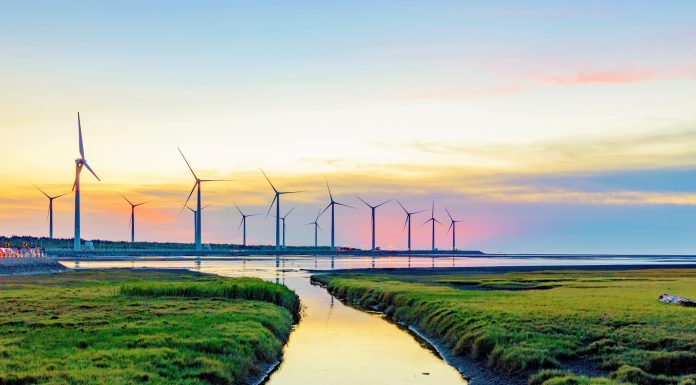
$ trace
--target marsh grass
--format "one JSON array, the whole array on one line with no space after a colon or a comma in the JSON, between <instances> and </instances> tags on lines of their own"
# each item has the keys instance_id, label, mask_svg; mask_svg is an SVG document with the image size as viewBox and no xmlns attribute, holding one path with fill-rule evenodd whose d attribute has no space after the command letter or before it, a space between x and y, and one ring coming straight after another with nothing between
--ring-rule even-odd
<instances>
[{"instance_id":1,"label":"marsh grass","mask_svg":"<svg viewBox=\"0 0 696 385\"><path fill-rule=\"evenodd\" d=\"M162 297L222 298L231 299L242 299L262 301L272 303L285 308L297 317L300 313L300 301L295 293L280 285L264 281L257 278L238 278L234 279L220 279L202 282L147 282L127 283L120 286L120 295L133 296Z\"/></svg>"},{"instance_id":2,"label":"marsh grass","mask_svg":"<svg viewBox=\"0 0 696 385\"><path fill-rule=\"evenodd\" d=\"M138 383L161 384L241 384L259 375L265 367L278 359L292 327L294 314L286 307L275 303L293 302L287 298L295 295L289 289L259 280L240 280L238 287L245 287L244 294L236 296L211 296L206 288L231 287L237 279L224 279L200 274L186 273L137 272L110 270L74 272L44 276L1 278L0 284L0 384L125 384ZM194 289L175 295L166 289L168 285L176 287L191 285ZM136 295L139 289L144 295Z\"/></svg>"},{"instance_id":3,"label":"marsh grass","mask_svg":"<svg viewBox=\"0 0 696 385\"><path fill-rule=\"evenodd\" d=\"M457 354L484 360L493 368L513 375L531 370L551 369L543 373L547 378L533 380L537 384L594 384L686 385L696 380L696 310L657 302L658 295L666 292L696 299L696 270L657 270L633 271L564 271L475 275L459 274L414 276L347 273L334 275L319 275L312 278L326 285L333 294L367 308L378 308L399 321L414 325L428 335L440 340ZM609 378L591 378L578 373L552 371L567 367L566 363L576 359L589 360L597 367L611 372Z\"/></svg>"}]
</instances>

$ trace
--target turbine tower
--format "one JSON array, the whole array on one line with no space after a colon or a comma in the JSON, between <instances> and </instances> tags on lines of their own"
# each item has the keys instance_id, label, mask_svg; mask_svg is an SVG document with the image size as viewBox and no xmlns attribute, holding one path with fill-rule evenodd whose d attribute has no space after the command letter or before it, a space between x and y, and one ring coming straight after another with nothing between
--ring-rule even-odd
<instances>
[{"instance_id":1,"label":"turbine tower","mask_svg":"<svg viewBox=\"0 0 696 385\"><path fill-rule=\"evenodd\" d=\"M186 201L185 202L184 206L188 203L194 191L197 189L197 208L196 210L198 214L196 215L195 242L196 250L202 250L201 237L202 222L201 203L201 186L203 182L213 182L230 181L232 180L210 179L202 179L198 178L188 161L184 155L180 148L178 149L182 157L185 161L193 176L195 180L194 185Z\"/></svg>"},{"instance_id":2,"label":"turbine tower","mask_svg":"<svg viewBox=\"0 0 696 385\"><path fill-rule=\"evenodd\" d=\"M74 232L74 250L79 251L81 247L81 243L80 232L81 228L80 217L80 174L83 167L86 167L91 174L100 182L99 178L89 165L85 158L81 127L80 116L78 111L78 125L80 158L75 160L76 171L75 172L75 179L72 190L75 192L75 209Z\"/></svg>"},{"instance_id":3,"label":"turbine tower","mask_svg":"<svg viewBox=\"0 0 696 385\"><path fill-rule=\"evenodd\" d=\"M243 246L245 247L247 246L246 239L246 220L248 217L257 216L257 214L246 214L238 207L236 203L234 203L234 205L237 209L241 216L242 217L239 225L238 228L243 227Z\"/></svg>"},{"instance_id":4,"label":"turbine tower","mask_svg":"<svg viewBox=\"0 0 696 385\"><path fill-rule=\"evenodd\" d=\"M131 207L131 213L129 225L130 230L131 234L131 243L134 243L135 227L135 215L134 215L136 207L141 206L150 202L143 202L135 204L133 203L129 200L122 194L121 195L125 201L126 200L130 205Z\"/></svg>"},{"instance_id":5,"label":"turbine tower","mask_svg":"<svg viewBox=\"0 0 696 385\"><path fill-rule=\"evenodd\" d=\"M414 212L410 212L405 208L401 202L397 200L397 202L404 211L406 215L406 219L404 225L404 230L408 225L408 234L407 239L408 247L408 251L411 251L411 217L412 215L424 212L425 210L416 211Z\"/></svg>"},{"instance_id":6,"label":"turbine tower","mask_svg":"<svg viewBox=\"0 0 696 385\"><path fill-rule=\"evenodd\" d=\"M286 249L286 218L294 211L294 207L293 207L282 217L280 218L282 222L282 245L283 249Z\"/></svg>"},{"instance_id":7,"label":"turbine tower","mask_svg":"<svg viewBox=\"0 0 696 385\"><path fill-rule=\"evenodd\" d=\"M69 192L55 196L50 196L40 188L32 183L32 185L36 188L45 196L49 199L48 218L49 216L49 239L53 240L53 201L56 199L66 195L70 193L71 192Z\"/></svg>"},{"instance_id":8,"label":"turbine tower","mask_svg":"<svg viewBox=\"0 0 696 385\"><path fill-rule=\"evenodd\" d=\"M271 186L274 191L274 198L267 212L266 216L267 218L274 204L276 205L276 216L275 214L276 221L276 231L275 233L276 237L276 241L275 250L279 251L281 247L280 240L280 196L284 194L289 194L303 192L301 191L288 191L282 192L277 190L263 170L261 169L262 173Z\"/></svg>"},{"instance_id":9,"label":"turbine tower","mask_svg":"<svg viewBox=\"0 0 696 385\"><path fill-rule=\"evenodd\" d=\"M318 232L321 228L318 223L318 220L321 214L321 209L320 209L316 218L314 222L308 223L305 225L313 225L314 227L314 248L318 247Z\"/></svg>"},{"instance_id":10,"label":"turbine tower","mask_svg":"<svg viewBox=\"0 0 696 385\"><path fill-rule=\"evenodd\" d=\"M331 208L331 250L335 250L335 205L343 206L345 207L354 208L354 207L335 201L334 199L327 180L326 179L326 184L328 192L330 197L330 201L326 208L322 211L320 215L330 208Z\"/></svg>"},{"instance_id":11,"label":"turbine tower","mask_svg":"<svg viewBox=\"0 0 696 385\"><path fill-rule=\"evenodd\" d=\"M436 251L435 244L435 223L442 225L442 223L435 218L434 215L434 200L432 204L431 214L431 218L430 218L423 223L423 225L427 224L428 222L432 222L432 251Z\"/></svg>"},{"instance_id":12,"label":"turbine tower","mask_svg":"<svg viewBox=\"0 0 696 385\"><path fill-rule=\"evenodd\" d=\"M392 201L394 199L390 199L380 204L376 205L375 206L371 205L364 200L358 196L356 194L356 197L371 209L371 221L372 235L372 239L371 250L374 251L376 250L375 239L375 226L376 228L375 221L375 212L377 208L388 203Z\"/></svg>"},{"instance_id":13,"label":"turbine tower","mask_svg":"<svg viewBox=\"0 0 696 385\"><path fill-rule=\"evenodd\" d=\"M450 219L451 223L448 229L448 233L451 229L452 231L452 252L456 251L456 223L463 222L463 220L455 220L450 213L447 208L445 209Z\"/></svg>"}]
</instances>

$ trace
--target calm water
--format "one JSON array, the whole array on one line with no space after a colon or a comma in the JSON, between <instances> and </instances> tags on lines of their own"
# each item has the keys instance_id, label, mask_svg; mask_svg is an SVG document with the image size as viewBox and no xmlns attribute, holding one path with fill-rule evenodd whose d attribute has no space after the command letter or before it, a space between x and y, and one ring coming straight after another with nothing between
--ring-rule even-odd
<instances>
[{"instance_id":1,"label":"calm water","mask_svg":"<svg viewBox=\"0 0 696 385\"><path fill-rule=\"evenodd\" d=\"M304 269L340 269L400 267L422 268L427 267L502 266L536 266L691 263L692 259L615 257L609 258L576 257L562 258L524 257L471 258L387 257L378 258L341 256L332 259L327 257L277 257L269 256L233 260L212 258L169 261L139 259L131 261L106 262L64 261L65 265L72 268L105 268L109 267L156 268L183 268L230 277L251 276L285 284L297 292L305 308L304 315L285 348L283 362L267 381L268 385L320 385L425 384L442 385L467 383L458 371L443 361L434 353L408 333L378 315L357 310L342 304L323 289L309 283L310 274Z\"/></svg>"}]
</instances>

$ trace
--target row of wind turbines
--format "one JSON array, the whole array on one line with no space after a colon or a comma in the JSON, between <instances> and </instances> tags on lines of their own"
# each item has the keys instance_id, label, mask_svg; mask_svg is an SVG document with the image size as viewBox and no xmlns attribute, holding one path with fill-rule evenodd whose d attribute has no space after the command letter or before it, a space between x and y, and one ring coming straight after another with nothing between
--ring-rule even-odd
<instances>
[{"instance_id":1,"label":"row of wind turbines","mask_svg":"<svg viewBox=\"0 0 696 385\"><path fill-rule=\"evenodd\" d=\"M178 149L194 179L194 184L181 210L188 209L194 214L194 239L196 250L202 250L202 210L209 206L202 206L202 184L209 182L231 182L226 179L200 179L182 151ZM85 156L82 133L80 115L78 111L79 158L75 159L75 177L72 189L75 195L74 250L81 250L80 231L80 176L84 167L99 181L101 180L90 166ZM274 195L265 217L268 217L275 205L275 248L277 252L285 247L286 219L293 211L294 207L281 216L281 195L301 193L305 191L281 191L277 189L265 172L261 168L261 172L273 190ZM394 201L397 202L406 215L403 229L408 229L407 234L408 251L411 251L412 216L427 210L410 211L398 200L390 199L374 205L356 195L358 199L370 209L371 225L371 251L377 250L376 243L376 209ZM336 206L351 208L355 207L336 201L327 179L326 185L330 201L324 209L320 209L314 221L306 224L314 226L314 246L318 247L319 218L330 209L331 219L331 249L335 251L335 214ZM129 225L131 242L135 242L135 209L150 201L134 203L125 196L121 195L131 208ZM53 240L53 201L69 193L52 196L48 194L38 186L34 185L49 201L48 215L49 219L49 237ZM431 224L432 236L431 240L432 250L436 251L435 238L435 224L443 225L435 216L435 202L433 201L431 209L431 216L423 224ZM234 205L242 217L239 226L243 231L243 246L247 246L246 237L247 231L247 218L252 217L259 214L247 214L235 203ZM448 231L452 231L452 251L456 250L456 224L463 221L454 219L448 209L445 210L450 220ZM196 191L196 209L192 208L187 205Z\"/></svg>"}]
</instances>

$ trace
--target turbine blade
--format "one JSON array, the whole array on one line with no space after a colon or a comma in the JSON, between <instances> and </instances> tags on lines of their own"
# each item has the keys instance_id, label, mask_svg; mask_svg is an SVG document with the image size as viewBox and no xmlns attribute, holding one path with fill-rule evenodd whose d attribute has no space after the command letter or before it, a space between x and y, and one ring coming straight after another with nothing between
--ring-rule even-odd
<instances>
[{"instance_id":1,"label":"turbine blade","mask_svg":"<svg viewBox=\"0 0 696 385\"><path fill-rule=\"evenodd\" d=\"M422 226L426 224L432 220L432 218L425 221L425 222L420 225Z\"/></svg>"},{"instance_id":2,"label":"turbine blade","mask_svg":"<svg viewBox=\"0 0 696 385\"><path fill-rule=\"evenodd\" d=\"M81 127L80 113L78 111L78 122L79 142L79 151L82 158L83 159L85 158L83 145L83 141Z\"/></svg>"},{"instance_id":3,"label":"turbine blade","mask_svg":"<svg viewBox=\"0 0 696 385\"><path fill-rule=\"evenodd\" d=\"M453 226L455 222L452 222L449 227L447 231L447 233L449 233Z\"/></svg>"},{"instance_id":4,"label":"turbine blade","mask_svg":"<svg viewBox=\"0 0 696 385\"><path fill-rule=\"evenodd\" d=\"M321 231L323 232L323 230L321 226L317 223L315 223L316 227Z\"/></svg>"},{"instance_id":5,"label":"turbine blade","mask_svg":"<svg viewBox=\"0 0 696 385\"><path fill-rule=\"evenodd\" d=\"M132 224L132 219L133 218L129 217L129 228L128 226L129 231L130 231Z\"/></svg>"},{"instance_id":6,"label":"turbine blade","mask_svg":"<svg viewBox=\"0 0 696 385\"><path fill-rule=\"evenodd\" d=\"M196 181L189 195L184 203L184 207L188 207L187 205L193 193L198 185L198 181ZM182 211L183 211L183 206L181 210Z\"/></svg>"},{"instance_id":7,"label":"turbine blade","mask_svg":"<svg viewBox=\"0 0 696 385\"><path fill-rule=\"evenodd\" d=\"M432 218L433 221L443 226L445 225L443 224L438 220L434 218Z\"/></svg>"},{"instance_id":8,"label":"turbine blade","mask_svg":"<svg viewBox=\"0 0 696 385\"><path fill-rule=\"evenodd\" d=\"M136 207L144 205L148 203L151 203L151 201L144 201L146 202L142 202L134 205L134 207Z\"/></svg>"},{"instance_id":9,"label":"turbine blade","mask_svg":"<svg viewBox=\"0 0 696 385\"><path fill-rule=\"evenodd\" d=\"M341 203L337 202L334 201L333 203L337 205L346 207L350 208L355 209L355 207Z\"/></svg>"},{"instance_id":10,"label":"turbine blade","mask_svg":"<svg viewBox=\"0 0 696 385\"><path fill-rule=\"evenodd\" d=\"M50 211L51 210L50 205L47 210L46 221L47 222L49 221Z\"/></svg>"},{"instance_id":11,"label":"turbine blade","mask_svg":"<svg viewBox=\"0 0 696 385\"><path fill-rule=\"evenodd\" d=\"M239 226L238 226L237 230L238 232L241 227L244 221L244 217L243 216L241 220L240 221Z\"/></svg>"},{"instance_id":12,"label":"turbine blade","mask_svg":"<svg viewBox=\"0 0 696 385\"><path fill-rule=\"evenodd\" d=\"M244 215L244 214L241 210L236 203L233 202L234 205L238 211L243 217Z\"/></svg>"},{"instance_id":13,"label":"turbine blade","mask_svg":"<svg viewBox=\"0 0 696 385\"><path fill-rule=\"evenodd\" d=\"M275 196L274 194L274 199L272 201L266 214L266 218L268 217L271 210L278 197L277 193Z\"/></svg>"},{"instance_id":14,"label":"turbine blade","mask_svg":"<svg viewBox=\"0 0 696 385\"><path fill-rule=\"evenodd\" d=\"M301 190L299 191L292 191L280 192L277 193L281 194L288 194L303 193L307 191Z\"/></svg>"},{"instance_id":15,"label":"turbine blade","mask_svg":"<svg viewBox=\"0 0 696 385\"><path fill-rule=\"evenodd\" d=\"M222 182L227 181L231 182L235 180L225 179L201 179L200 182Z\"/></svg>"},{"instance_id":16,"label":"turbine blade","mask_svg":"<svg viewBox=\"0 0 696 385\"><path fill-rule=\"evenodd\" d=\"M72 192L67 192L62 194L52 197L54 198L52 199L56 199L69 194Z\"/></svg>"},{"instance_id":17,"label":"turbine blade","mask_svg":"<svg viewBox=\"0 0 696 385\"><path fill-rule=\"evenodd\" d=\"M404 206L398 199L397 202L402 209L407 213L408 213L408 211Z\"/></svg>"},{"instance_id":18,"label":"turbine blade","mask_svg":"<svg viewBox=\"0 0 696 385\"><path fill-rule=\"evenodd\" d=\"M393 199L389 199L389 200L382 202L384 203L379 204L376 206L374 207L379 207L384 205L392 201L393 201Z\"/></svg>"},{"instance_id":19,"label":"turbine blade","mask_svg":"<svg viewBox=\"0 0 696 385\"><path fill-rule=\"evenodd\" d=\"M367 206L371 208L373 207L369 204L367 202L357 195L356 194L356 198L357 198L361 201Z\"/></svg>"},{"instance_id":20,"label":"turbine blade","mask_svg":"<svg viewBox=\"0 0 696 385\"><path fill-rule=\"evenodd\" d=\"M86 161L83 162L84 165L90 172L98 181L101 181L99 177L97 175L92 169Z\"/></svg>"},{"instance_id":21,"label":"turbine blade","mask_svg":"<svg viewBox=\"0 0 696 385\"><path fill-rule=\"evenodd\" d=\"M185 161L188 167L196 180L198 180L198 178L192 168L188 161L179 147L177 147L177 148L180 153L182 157Z\"/></svg>"},{"instance_id":22,"label":"turbine blade","mask_svg":"<svg viewBox=\"0 0 696 385\"><path fill-rule=\"evenodd\" d=\"M202 205L201 210L202 210L207 208L213 205L214 204L208 204L203 206Z\"/></svg>"},{"instance_id":23,"label":"turbine blade","mask_svg":"<svg viewBox=\"0 0 696 385\"><path fill-rule=\"evenodd\" d=\"M421 213L426 212L426 210L421 210L419 211L418 211L410 213L411 215Z\"/></svg>"},{"instance_id":24,"label":"turbine blade","mask_svg":"<svg viewBox=\"0 0 696 385\"><path fill-rule=\"evenodd\" d=\"M129 200L122 194L120 194L124 200L125 199L132 207L133 205L133 203Z\"/></svg>"},{"instance_id":25,"label":"turbine blade","mask_svg":"<svg viewBox=\"0 0 696 385\"><path fill-rule=\"evenodd\" d=\"M284 219L288 216L294 211L295 207L291 208L285 215L284 217L283 215L283 219Z\"/></svg>"},{"instance_id":26,"label":"turbine blade","mask_svg":"<svg viewBox=\"0 0 696 385\"><path fill-rule=\"evenodd\" d=\"M410 219L410 215L407 215L406 218L404 225L402 229L402 232L405 231L407 225Z\"/></svg>"},{"instance_id":27,"label":"turbine blade","mask_svg":"<svg viewBox=\"0 0 696 385\"><path fill-rule=\"evenodd\" d=\"M76 175L73 186L72 187L72 191L74 192L76 188L77 181L78 176Z\"/></svg>"},{"instance_id":28,"label":"turbine blade","mask_svg":"<svg viewBox=\"0 0 696 385\"><path fill-rule=\"evenodd\" d=\"M454 220L452 216L446 207L445 210L447 213L449 217L453 222Z\"/></svg>"},{"instance_id":29,"label":"turbine blade","mask_svg":"<svg viewBox=\"0 0 696 385\"><path fill-rule=\"evenodd\" d=\"M330 189L330 187L328 183L328 179L325 177L326 184L328 192L329 192L330 198L333 202L333 198L332 193Z\"/></svg>"},{"instance_id":30,"label":"turbine blade","mask_svg":"<svg viewBox=\"0 0 696 385\"><path fill-rule=\"evenodd\" d=\"M30 182L31 184L47 197L47 198L52 199L51 197L40 188L36 185L34 183Z\"/></svg>"},{"instance_id":31,"label":"turbine blade","mask_svg":"<svg viewBox=\"0 0 696 385\"><path fill-rule=\"evenodd\" d=\"M264 169L260 169L262 173L273 189L277 194L278 191L272 183L268 177L263 170Z\"/></svg>"},{"instance_id":32,"label":"turbine blade","mask_svg":"<svg viewBox=\"0 0 696 385\"><path fill-rule=\"evenodd\" d=\"M319 215L320 216L325 212L326 212L331 205L331 203L329 203L321 212Z\"/></svg>"}]
</instances>

